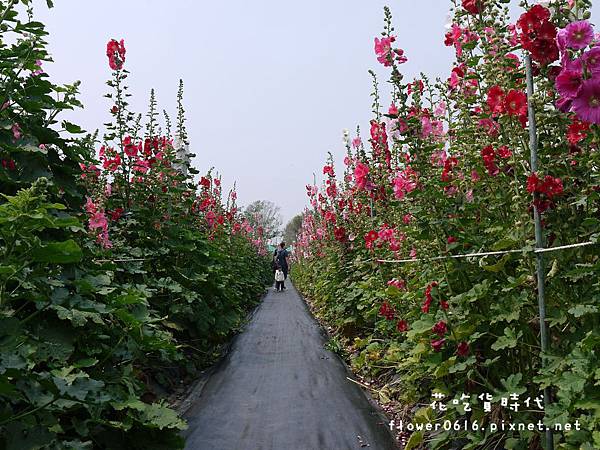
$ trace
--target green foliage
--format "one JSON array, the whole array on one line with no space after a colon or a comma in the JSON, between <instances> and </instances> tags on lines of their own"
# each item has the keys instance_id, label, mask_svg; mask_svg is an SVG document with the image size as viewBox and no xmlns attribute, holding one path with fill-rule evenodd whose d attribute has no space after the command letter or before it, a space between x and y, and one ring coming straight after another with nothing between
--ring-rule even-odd
<instances>
[{"instance_id":1,"label":"green foliage","mask_svg":"<svg viewBox=\"0 0 600 450\"><path fill-rule=\"evenodd\" d=\"M86 172L94 162L90 151L96 137L72 138L83 131L77 125L57 119L60 112L80 105L76 99L77 85L62 87L51 84L36 60L50 60L45 48L43 24L33 21L29 1L0 1L0 51L2 75L0 121L0 297L0 449L165 449L184 448L180 432L187 425L163 398L213 360L219 348L242 323L249 308L256 305L270 275L268 261L259 254L260 242L251 243L251 235L238 223L234 201L229 209L213 191L213 209L227 215L228 225L212 229L196 207L198 200L192 180L169 168L177 162L172 145L164 143L164 166L150 171L145 183L131 184L131 165L116 173ZM114 81L117 123L109 127L109 137L122 154L125 134L140 128L127 108L122 83L127 74L121 70ZM99 246L97 230L90 220L92 198L107 214L121 208L120 215L109 217L112 248ZM153 95L148 134L157 133L156 115ZM180 97L178 133L186 138ZM112 182L114 196L103 197ZM86 217L80 205L87 196ZM22 22L18 10L25 9L26 20Z\"/></svg>"}]
</instances>

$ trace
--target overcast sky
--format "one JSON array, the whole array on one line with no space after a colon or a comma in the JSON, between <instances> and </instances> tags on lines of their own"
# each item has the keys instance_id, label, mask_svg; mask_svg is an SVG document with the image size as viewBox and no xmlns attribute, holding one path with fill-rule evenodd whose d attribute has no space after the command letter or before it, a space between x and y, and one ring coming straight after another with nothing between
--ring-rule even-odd
<instances>
[{"instance_id":1,"label":"overcast sky","mask_svg":"<svg viewBox=\"0 0 600 450\"><path fill-rule=\"evenodd\" d=\"M68 117L92 132L108 120L110 104L102 95L108 90L104 82L111 76L105 55L107 39L125 39L132 110L146 113L150 88L155 88L159 105L174 117L178 79L184 79L187 124L192 150L198 155L193 164L203 172L213 166L222 174L226 187L236 181L240 205L261 199L269 200L280 206L286 222L306 205L305 185L311 182L315 171L319 180L327 152L332 150L338 161L343 153L342 129L354 130L357 124L366 132L371 110L371 80L367 70L372 68L385 77L373 54L373 40L383 28L383 5L388 4L392 10L399 46L405 50L410 61L402 67L409 78L422 71L432 76L448 77L453 52L442 44L450 0L306 0L299 2L268 0L205 1L201 0L105 0L99 1L55 0L56 7L49 10L38 0L36 14L48 27L50 50L55 62L44 67L55 82L82 81L81 98L86 108Z\"/></svg>"}]
</instances>

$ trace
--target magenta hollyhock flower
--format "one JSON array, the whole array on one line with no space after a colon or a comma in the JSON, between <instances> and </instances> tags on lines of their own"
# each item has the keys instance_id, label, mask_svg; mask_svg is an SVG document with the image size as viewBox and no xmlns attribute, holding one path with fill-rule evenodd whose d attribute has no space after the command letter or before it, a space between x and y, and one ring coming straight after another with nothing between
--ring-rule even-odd
<instances>
[{"instance_id":1,"label":"magenta hollyhock flower","mask_svg":"<svg viewBox=\"0 0 600 450\"><path fill-rule=\"evenodd\" d=\"M463 341L459 343L457 347L457 355L463 357L468 355L469 351L469 345L467 342Z\"/></svg>"},{"instance_id":2,"label":"magenta hollyhock flower","mask_svg":"<svg viewBox=\"0 0 600 450\"><path fill-rule=\"evenodd\" d=\"M14 123L11 128L12 133L15 141L20 139L22 136L22 131L18 123Z\"/></svg>"},{"instance_id":3,"label":"magenta hollyhock flower","mask_svg":"<svg viewBox=\"0 0 600 450\"><path fill-rule=\"evenodd\" d=\"M375 38L374 50L378 61L385 66L390 66L392 57L391 56L391 45L395 39L394 37L383 37L382 39Z\"/></svg>"},{"instance_id":4,"label":"magenta hollyhock flower","mask_svg":"<svg viewBox=\"0 0 600 450\"><path fill-rule=\"evenodd\" d=\"M555 86L559 94L564 98L572 98L576 97L579 93L581 89L583 83L582 72L580 71L565 69L557 76L555 82Z\"/></svg>"},{"instance_id":5,"label":"magenta hollyhock flower","mask_svg":"<svg viewBox=\"0 0 600 450\"><path fill-rule=\"evenodd\" d=\"M354 176L356 184L359 189L363 189L366 187L368 172L369 174L369 167L361 162L357 162L356 166L354 170Z\"/></svg>"},{"instance_id":6,"label":"magenta hollyhock flower","mask_svg":"<svg viewBox=\"0 0 600 450\"><path fill-rule=\"evenodd\" d=\"M573 99L572 107L579 119L591 123L600 124L600 80L596 79L585 80L578 96Z\"/></svg>"},{"instance_id":7,"label":"magenta hollyhock flower","mask_svg":"<svg viewBox=\"0 0 600 450\"><path fill-rule=\"evenodd\" d=\"M586 68L592 73L596 73L600 72L600 47L594 47L588 51L584 53L582 58L585 63Z\"/></svg>"},{"instance_id":8,"label":"magenta hollyhock flower","mask_svg":"<svg viewBox=\"0 0 600 450\"><path fill-rule=\"evenodd\" d=\"M587 47L594 38L594 34L592 26L587 20L583 20L570 23L570 24L565 27L565 34L564 36L566 47L577 50Z\"/></svg>"}]
</instances>

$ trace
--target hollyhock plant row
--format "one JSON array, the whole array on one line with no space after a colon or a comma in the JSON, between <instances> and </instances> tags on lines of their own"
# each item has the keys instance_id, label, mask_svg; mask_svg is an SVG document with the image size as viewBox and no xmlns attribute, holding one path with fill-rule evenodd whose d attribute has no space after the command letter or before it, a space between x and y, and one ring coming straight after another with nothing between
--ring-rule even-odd
<instances>
[{"instance_id":1,"label":"hollyhock plant row","mask_svg":"<svg viewBox=\"0 0 600 450\"><path fill-rule=\"evenodd\" d=\"M190 160L180 86L175 131L168 116L160 124L153 91L146 126L129 110L125 90L125 41L110 40L107 45L107 71L112 70L108 109L113 118L102 141L70 122L58 119L63 111L82 106L77 99L77 85L55 86L41 67L43 61L49 61L43 24L32 19L31 2L23 0L3 5L0 57L3 61L0 118L0 254L0 449L116 449L183 448L184 421L171 406L173 395L217 356L219 347L224 344L258 300L271 276L262 235L238 214L235 190L223 194L221 179L213 170L196 180Z\"/></svg>"},{"instance_id":2,"label":"hollyhock plant row","mask_svg":"<svg viewBox=\"0 0 600 450\"><path fill-rule=\"evenodd\" d=\"M391 93L374 92L374 110L367 136L344 134L346 156L338 166L330 155L324 170L325 184L307 186L309 202L297 240L296 283L311 300L317 314L334 328L347 350L353 370L373 383L388 412L405 421L438 422L463 419L486 429L405 434L406 448L491 448L546 449L544 434L536 430L489 431L490 423L581 423L581 429L554 433L555 449L600 448L598 382L600 363L597 353L600 290L596 282L600 270L596 242L600 228L598 216L600 183L595 91L595 55L600 41L594 32L587 1L555 1L524 4L516 20L511 22L510 1L449 1L453 17L444 44L452 49L456 59L445 81L432 82L426 75L405 82L400 65L408 62L392 26L390 11L385 9L385 30L375 41L375 61L390 72ZM544 253L545 297L550 349L541 353L533 212L535 206L541 215L543 241L547 248L586 243L581 246ZM538 409L502 406L502 397L537 398L548 386L551 402ZM537 124L538 168L534 172L530 163L528 101L532 104ZM527 99L525 55L531 55L534 94ZM433 393L444 396L446 409L435 408ZM472 411L463 409L464 397L472 403ZM482 400L491 397L491 407L485 410ZM486 256L467 256L483 252L496 252Z\"/></svg>"}]
</instances>

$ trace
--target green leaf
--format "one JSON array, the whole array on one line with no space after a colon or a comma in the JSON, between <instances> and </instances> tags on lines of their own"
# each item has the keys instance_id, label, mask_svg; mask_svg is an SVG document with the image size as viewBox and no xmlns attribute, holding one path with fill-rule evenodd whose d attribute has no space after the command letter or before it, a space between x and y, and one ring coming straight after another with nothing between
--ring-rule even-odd
<instances>
[{"instance_id":1,"label":"green leaf","mask_svg":"<svg viewBox=\"0 0 600 450\"><path fill-rule=\"evenodd\" d=\"M83 252L77 243L74 240L70 239L62 242L52 242L36 249L32 253L34 260L38 262L61 264L75 263L80 261L83 256Z\"/></svg>"},{"instance_id":2,"label":"green leaf","mask_svg":"<svg viewBox=\"0 0 600 450\"><path fill-rule=\"evenodd\" d=\"M518 341L522 336L522 331L520 331L516 334L511 328L507 327L504 331L504 336L500 336L491 346L492 350L496 350L496 351L507 348L512 348L516 347Z\"/></svg>"}]
</instances>

